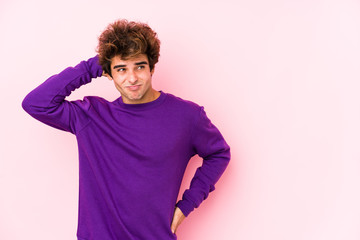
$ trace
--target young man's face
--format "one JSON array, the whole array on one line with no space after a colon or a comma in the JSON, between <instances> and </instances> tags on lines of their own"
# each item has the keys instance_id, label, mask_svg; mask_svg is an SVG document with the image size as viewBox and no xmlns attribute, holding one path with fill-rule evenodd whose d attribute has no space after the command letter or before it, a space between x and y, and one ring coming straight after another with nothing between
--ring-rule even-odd
<instances>
[{"instance_id":1,"label":"young man's face","mask_svg":"<svg viewBox=\"0 0 360 240\"><path fill-rule=\"evenodd\" d=\"M119 56L113 57L111 61L111 70L112 78L108 76L109 79L114 81L115 86L121 94L124 103L132 104L136 104L149 102L154 100L154 96L156 95L155 91L152 87L151 81L154 68L151 72L147 55L141 54L129 59L124 60Z\"/></svg>"}]
</instances>

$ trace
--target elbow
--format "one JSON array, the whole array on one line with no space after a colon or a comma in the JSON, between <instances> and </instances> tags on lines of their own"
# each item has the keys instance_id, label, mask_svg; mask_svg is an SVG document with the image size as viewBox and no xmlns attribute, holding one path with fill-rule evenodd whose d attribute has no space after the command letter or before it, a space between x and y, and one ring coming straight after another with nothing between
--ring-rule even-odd
<instances>
[{"instance_id":1,"label":"elbow","mask_svg":"<svg viewBox=\"0 0 360 240\"><path fill-rule=\"evenodd\" d=\"M205 157L205 159L212 159L217 161L221 164L227 166L229 163L231 158L231 154L229 145L225 142L224 143L221 148L220 148L215 152L212 153Z\"/></svg>"},{"instance_id":2,"label":"elbow","mask_svg":"<svg viewBox=\"0 0 360 240\"><path fill-rule=\"evenodd\" d=\"M39 107L42 106L42 105L39 100L37 96L32 92L30 92L30 93L26 95L21 104L22 107L28 114L33 115L39 113L39 111L43 111L43 107Z\"/></svg>"},{"instance_id":3,"label":"elbow","mask_svg":"<svg viewBox=\"0 0 360 240\"><path fill-rule=\"evenodd\" d=\"M226 143L225 144L223 152L224 156L224 157L229 164L231 157L231 155L230 146Z\"/></svg>"},{"instance_id":4,"label":"elbow","mask_svg":"<svg viewBox=\"0 0 360 240\"><path fill-rule=\"evenodd\" d=\"M31 100L29 96L29 93L23 100L21 105L24 110L28 113L30 114L31 112Z\"/></svg>"}]
</instances>

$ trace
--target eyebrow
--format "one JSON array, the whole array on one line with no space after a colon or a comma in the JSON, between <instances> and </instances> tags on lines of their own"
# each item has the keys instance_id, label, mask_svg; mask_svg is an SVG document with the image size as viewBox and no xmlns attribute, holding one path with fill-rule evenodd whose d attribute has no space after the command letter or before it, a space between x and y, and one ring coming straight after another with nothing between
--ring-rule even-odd
<instances>
[{"instance_id":1,"label":"eyebrow","mask_svg":"<svg viewBox=\"0 0 360 240\"><path fill-rule=\"evenodd\" d=\"M145 65L149 64L145 61L140 62L134 64L136 65Z\"/></svg>"},{"instance_id":2,"label":"eyebrow","mask_svg":"<svg viewBox=\"0 0 360 240\"><path fill-rule=\"evenodd\" d=\"M149 64L145 61L141 61L143 62L138 62L134 64L136 65L145 65ZM119 68L126 67L126 65L116 65L112 68L114 69Z\"/></svg>"}]
</instances>

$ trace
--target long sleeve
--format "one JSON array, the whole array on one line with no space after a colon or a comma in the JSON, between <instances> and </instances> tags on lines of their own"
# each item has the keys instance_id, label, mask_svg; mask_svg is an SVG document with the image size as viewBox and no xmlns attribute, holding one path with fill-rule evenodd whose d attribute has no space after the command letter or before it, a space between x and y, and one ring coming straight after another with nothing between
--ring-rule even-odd
<instances>
[{"instance_id":1,"label":"long sleeve","mask_svg":"<svg viewBox=\"0 0 360 240\"><path fill-rule=\"evenodd\" d=\"M98 62L98 55L85 61L83 61L74 67L69 67L58 74L52 76L28 94L27 94L22 103L23 109L33 117L38 120L48 125L58 129L70 132L74 134L86 121L86 117L83 113L90 105L87 99L82 100L70 101L65 100L65 97L70 95L72 91L73 91L81 86L91 82L92 78L100 77L102 74L102 69Z\"/></svg>"},{"instance_id":2,"label":"long sleeve","mask_svg":"<svg viewBox=\"0 0 360 240\"><path fill-rule=\"evenodd\" d=\"M201 202L207 198L210 192L215 191L215 184L219 179L225 170L230 160L230 148L217 128L213 125L208 117L207 117L203 107L201 107L199 117L197 123L195 123L195 127L192 132L192 143L195 151L199 156L203 158L203 165L197 169L195 175L191 181L190 188L185 191L180 201L176 204L181 210L185 216L186 216L201 204Z\"/></svg>"}]
</instances>

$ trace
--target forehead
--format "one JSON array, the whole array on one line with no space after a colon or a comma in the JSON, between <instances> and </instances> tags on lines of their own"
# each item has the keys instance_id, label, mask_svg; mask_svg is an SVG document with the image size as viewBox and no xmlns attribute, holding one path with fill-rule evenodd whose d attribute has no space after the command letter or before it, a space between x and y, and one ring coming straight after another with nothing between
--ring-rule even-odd
<instances>
[{"instance_id":1,"label":"forehead","mask_svg":"<svg viewBox=\"0 0 360 240\"><path fill-rule=\"evenodd\" d=\"M137 63L135 62L140 62L144 61L148 62L148 58L146 54L140 54L130 58L126 58L124 59L119 55L114 56L111 60L111 66L122 64L120 65L129 65Z\"/></svg>"}]
</instances>

